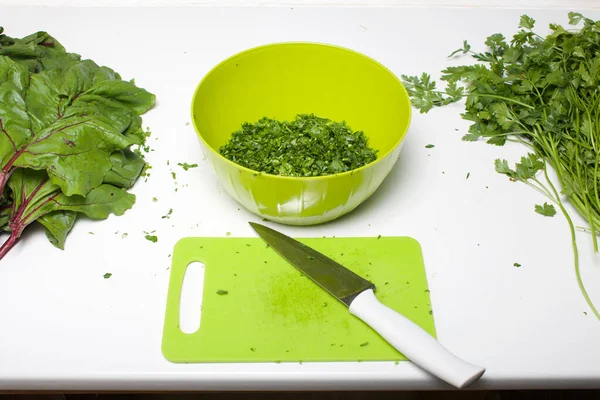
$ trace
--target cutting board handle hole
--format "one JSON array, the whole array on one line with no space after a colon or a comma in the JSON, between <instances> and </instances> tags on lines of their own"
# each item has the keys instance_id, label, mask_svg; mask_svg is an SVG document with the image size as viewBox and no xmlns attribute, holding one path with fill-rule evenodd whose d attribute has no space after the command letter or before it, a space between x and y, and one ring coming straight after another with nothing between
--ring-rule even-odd
<instances>
[{"instance_id":1,"label":"cutting board handle hole","mask_svg":"<svg viewBox=\"0 0 600 400\"><path fill-rule=\"evenodd\" d=\"M193 262L187 265L183 280L181 293L179 315L179 325L182 332L188 334L194 334L200 327L203 288L204 280L204 264L199 262Z\"/></svg>"}]
</instances>

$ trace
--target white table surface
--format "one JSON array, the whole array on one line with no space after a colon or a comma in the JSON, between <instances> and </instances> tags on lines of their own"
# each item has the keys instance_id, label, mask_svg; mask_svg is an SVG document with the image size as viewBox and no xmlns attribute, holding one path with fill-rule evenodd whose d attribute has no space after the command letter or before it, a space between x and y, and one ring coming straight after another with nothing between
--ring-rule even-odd
<instances>
[{"instance_id":1,"label":"white table surface","mask_svg":"<svg viewBox=\"0 0 600 400\"><path fill-rule=\"evenodd\" d=\"M40 229L30 228L15 249L0 263L0 390L183 390L450 389L408 362L241 364L172 364L162 357L160 346L172 247L178 239L188 236L255 236L246 222L261 219L240 208L221 190L201 152L190 119L190 100L197 83L215 64L238 51L270 42L297 40L325 42L345 46L374 57L399 75L430 71L433 76L450 63L445 57L467 38L478 50L489 33L513 34L523 11L535 18L542 33L551 21L566 23L566 10L502 10L451 8L71 8L34 8L1 6L0 13L7 35L19 36L46 29L70 50L109 66L157 95L157 105L143 120L152 131L151 178L136 185L137 205L123 216L100 222L77 221L64 252L51 247ZM409 235L422 245L439 341L461 357L487 368L485 376L471 388L600 387L600 323L586 306L575 279L568 226L562 215L547 219L533 212L533 206L546 200L535 191L494 172L493 161L499 157L515 160L526 151L518 145L501 147L460 141L469 124L458 116L463 106L457 105L422 115L416 111L400 159L391 174L371 199L348 216L325 225L310 227L278 227L290 235L306 236ZM582 274L592 299L600 307L600 263L592 251L589 235L578 233ZM176 162L198 162L200 167L184 172ZM145 240L143 231L157 230L158 244ZM600 10L585 12L590 17L600 20ZM172 219L160 219L172 207ZM177 186L171 177L171 170L177 172Z\"/></svg>"}]
</instances>

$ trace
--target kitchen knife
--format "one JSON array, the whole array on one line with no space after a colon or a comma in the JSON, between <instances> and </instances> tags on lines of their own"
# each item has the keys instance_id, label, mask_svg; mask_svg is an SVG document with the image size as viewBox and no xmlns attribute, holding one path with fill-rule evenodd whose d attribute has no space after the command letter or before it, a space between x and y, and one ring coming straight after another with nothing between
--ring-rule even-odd
<instances>
[{"instance_id":1,"label":"kitchen knife","mask_svg":"<svg viewBox=\"0 0 600 400\"><path fill-rule=\"evenodd\" d=\"M280 255L307 276L349 308L349 312L364 321L387 341L414 363L423 369L458 388L464 388L478 380L484 374L485 369L462 360L443 347L436 339L412 321L379 302L374 293L375 285L356 274L330 258L302 243L264 225L250 222L251 226L263 240Z\"/></svg>"}]
</instances>

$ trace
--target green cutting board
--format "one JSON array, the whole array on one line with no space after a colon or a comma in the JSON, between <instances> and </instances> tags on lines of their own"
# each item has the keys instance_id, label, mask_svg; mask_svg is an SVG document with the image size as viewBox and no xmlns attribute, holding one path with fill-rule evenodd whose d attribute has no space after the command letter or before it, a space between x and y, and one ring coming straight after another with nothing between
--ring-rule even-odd
<instances>
[{"instance_id":1,"label":"green cutting board","mask_svg":"<svg viewBox=\"0 0 600 400\"><path fill-rule=\"evenodd\" d=\"M301 273L258 238L213 238L191 237L182 239L174 247L162 342L162 351L167 360L174 362L268 362L402 360L407 359L358 318L350 314L347 308ZM298 240L334 259L375 284L377 297L385 304L415 322L435 337L435 331L421 249L417 241L408 237L355 237L351 238L306 238ZM179 306L183 281L187 265L196 260L204 264L204 276L202 304L199 330L187 335L179 329Z\"/></svg>"}]
</instances>

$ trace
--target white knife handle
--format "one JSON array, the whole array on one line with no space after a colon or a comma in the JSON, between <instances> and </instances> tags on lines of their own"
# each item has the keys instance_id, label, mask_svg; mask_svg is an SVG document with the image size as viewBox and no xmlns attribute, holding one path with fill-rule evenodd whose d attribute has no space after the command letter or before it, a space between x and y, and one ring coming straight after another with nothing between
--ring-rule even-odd
<instances>
[{"instance_id":1,"label":"white knife handle","mask_svg":"<svg viewBox=\"0 0 600 400\"><path fill-rule=\"evenodd\" d=\"M387 341L418 366L456 387L463 388L473 383L483 375L485 368L471 364L459 358L447 350L432 336L416 324L390 308L379 302L372 289L368 289L358 295L349 306L350 313L358 317L374 329Z\"/></svg>"}]
</instances>

